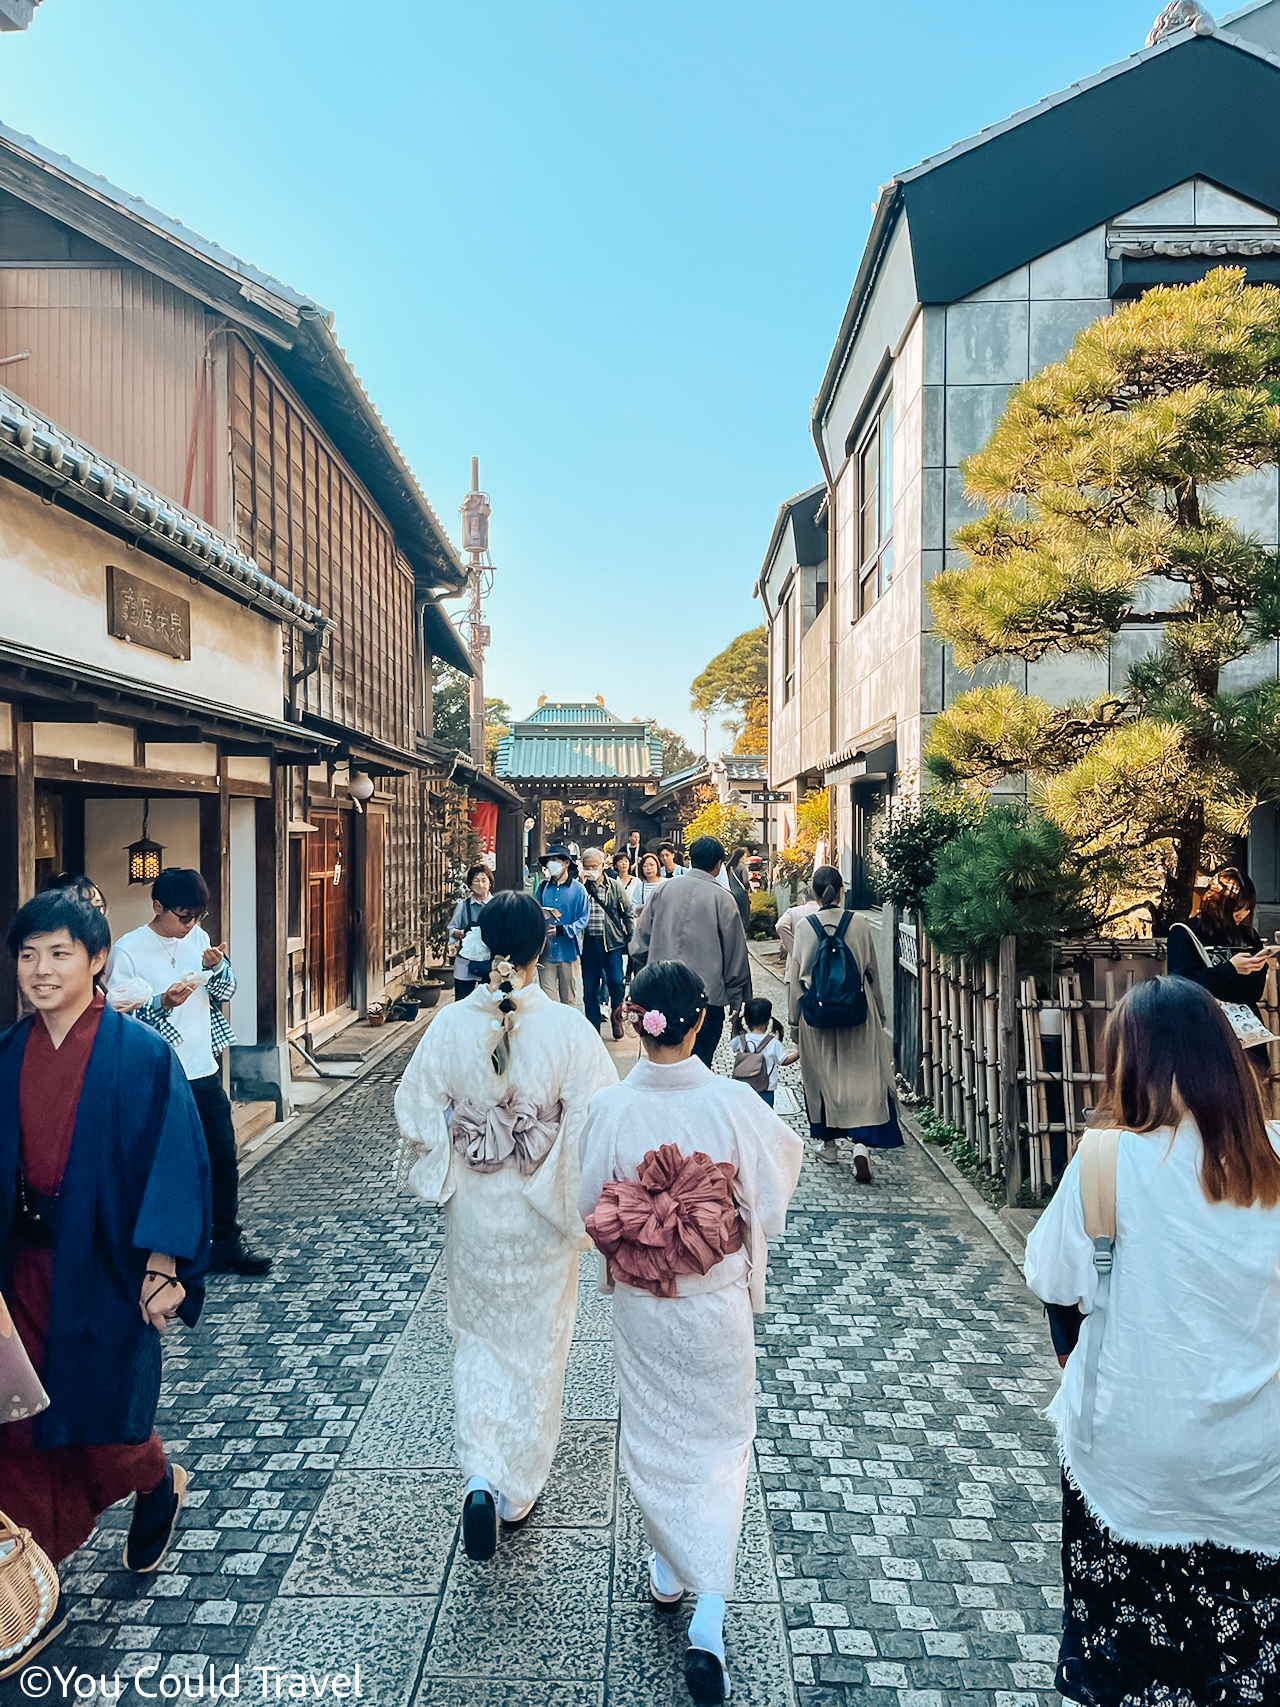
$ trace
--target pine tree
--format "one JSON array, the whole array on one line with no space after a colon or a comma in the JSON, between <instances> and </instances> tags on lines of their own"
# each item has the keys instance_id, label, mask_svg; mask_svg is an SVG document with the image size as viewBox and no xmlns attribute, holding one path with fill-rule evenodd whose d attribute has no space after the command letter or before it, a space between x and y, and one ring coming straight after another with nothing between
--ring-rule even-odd
<instances>
[{"instance_id":1,"label":"pine tree","mask_svg":"<svg viewBox=\"0 0 1280 1707\"><path fill-rule=\"evenodd\" d=\"M984 785L1024 772L1044 813L1061 826L1116 917L1145 911L1157 933L1188 912L1201 860L1234 853L1257 798L1280 784L1280 689L1274 681L1227 692L1222 671L1280 633L1280 560L1213 508L1214 488L1280 460L1280 288L1246 285L1244 271L1222 268L1193 285L1155 289L1081 332L1067 356L1014 390L987 446L964 466L967 491L991 508L954 537L968 564L940 575L928 588L937 630L964 669L1007 656L1035 660L1054 652L1103 654L1122 626L1152 629L1156 643L1119 690L1061 708L1003 685L965 692L933 725L926 757L936 777Z\"/></svg>"}]
</instances>

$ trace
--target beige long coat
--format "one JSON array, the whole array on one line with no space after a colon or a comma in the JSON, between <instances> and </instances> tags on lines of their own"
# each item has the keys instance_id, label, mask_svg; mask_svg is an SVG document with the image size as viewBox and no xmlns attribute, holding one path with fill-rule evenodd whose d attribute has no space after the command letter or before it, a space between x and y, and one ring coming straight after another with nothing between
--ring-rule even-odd
<instances>
[{"instance_id":1,"label":"beige long coat","mask_svg":"<svg viewBox=\"0 0 1280 1707\"><path fill-rule=\"evenodd\" d=\"M814 1030L799 1016L803 990L808 987L819 939L807 917L797 922L787 973L791 1024L798 1028L801 1072L810 1121L841 1130L880 1125L889 1119L889 1097L893 1081L892 1047L884 1026L885 1017L875 950L868 924L854 913L844 936L862 974L869 1009L866 1024L847 1030ZM810 916L826 927L838 925L844 909L830 906Z\"/></svg>"}]
</instances>

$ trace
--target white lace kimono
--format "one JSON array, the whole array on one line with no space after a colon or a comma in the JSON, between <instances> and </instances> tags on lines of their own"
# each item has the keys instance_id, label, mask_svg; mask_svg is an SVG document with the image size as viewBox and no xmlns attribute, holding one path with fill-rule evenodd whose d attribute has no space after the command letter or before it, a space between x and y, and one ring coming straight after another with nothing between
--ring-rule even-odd
<instances>
[{"instance_id":1,"label":"white lace kimono","mask_svg":"<svg viewBox=\"0 0 1280 1707\"><path fill-rule=\"evenodd\" d=\"M453 1367L458 1451L465 1476L482 1476L518 1506L535 1499L545 1483L558 1445L565 1368L577 1310L577 1253L588 1245L578 1210L577 1145L590 1098L599 1088L616 1083L616 1071L599 1035L580 1012L550 999L534 984L518 992L509 1071L499 1079L490 1056L499 1037L494 1001L485 985L432 1020L398 1088L394 1107L403 1138L397 1172L424 1201L447 1205L448 1316L455 1342ZM562 1104L558 1134L534 1173L524 1175L513 1157L495 1171L477 1172L455 1148L448 1121L465 1108L491 1110L512 1092L543 1108Z\"/></svg>"},{"instance_id":2,"label":"white lace kimono","mask_svg":"<svg viewBox=\"0 0 1280 1707\"><path fill-rule=\"evenodd\" d=\"M640 1060L625 1081L596 1095L581 1143L580 1210L590 1216L608 1181L634 1180L646 1154L668 1144L734 1165L744 1248L723 1258L706 1274L681 1276L674 1299L618 1283L613 1291L613 1335L621 1404L620 1446L623 1466L642 1511L649 1543L667 1560L686 1589L731 1597L755 1419L755 1354L752 1313L763 1309L768 1238L784 1232L786 1209L799 1175L803 1143L748 1086L713 1074L696 1058L666 1066Z\"/></svg>"}]
</instances>

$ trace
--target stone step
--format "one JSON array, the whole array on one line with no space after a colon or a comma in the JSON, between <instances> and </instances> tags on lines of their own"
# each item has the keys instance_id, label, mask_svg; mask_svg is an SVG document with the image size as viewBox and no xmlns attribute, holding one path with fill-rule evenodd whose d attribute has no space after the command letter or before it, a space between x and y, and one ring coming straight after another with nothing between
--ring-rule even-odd
<instances>
[{"instance_id":1,"label":"stone step","mask_svg":"<svg viewBox=\"0 0 1280 1707\"><path fill-rule=\"evenodd\" d=\"M276 1104L271 1101L256 1101L242 1102L232 1102L232 1117L237 1145L244 1145L260 1135L276 1121Z\"/></svg>"}]
</instances>

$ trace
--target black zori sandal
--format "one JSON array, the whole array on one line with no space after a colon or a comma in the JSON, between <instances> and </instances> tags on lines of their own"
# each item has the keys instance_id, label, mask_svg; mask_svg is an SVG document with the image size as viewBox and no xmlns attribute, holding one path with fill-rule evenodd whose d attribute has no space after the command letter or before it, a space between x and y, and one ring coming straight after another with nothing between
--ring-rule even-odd
<instances>
[{"instance_id":1,"label":"black zori sandal","mask_svg":"<svg viewBox=\"0 0 1280 1707\"><path fill-rule=\"evenodd\" d=\"M123 1554L125 1569L143 1576L159 1569L173 1542L174 1531L178 1528L178 1515L187 1496L187 1473L180 1464L170 1464L162 1481L147 1494L134 1495L133 1516Z\"/></svg>"},{"instance_id":2,"label":"black zori sandal","mask_svg":"<svg viewBox=\"0 0 1280 1707\"><path fill-rule=\"evenodd\" d=\"M468 1558L478 1561L490 1560L496 1551L497 1535L496 1501L492 1491L476 1489L465 1496L462 1514L462 1535L464 1551Z\"/></svg>"},{"instance_id":3,"label":"black zori sandal","mask_svg":"<svg viewBox=\"0 0 1280 1707\"><path fill-rule=\"evenodd\" d=\"M684 1666L685 1682L693 1701L701 1707L705 1704L716 1707L728 1700L731 1689L729 1673L717 1655L707 1650L691 1647L686 1652Z\"/></svg>"}]
</instances>

